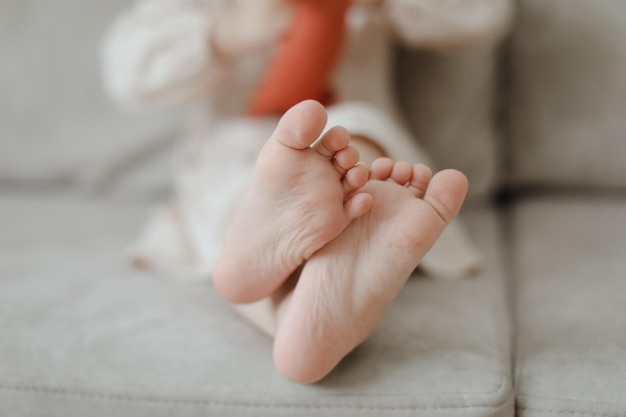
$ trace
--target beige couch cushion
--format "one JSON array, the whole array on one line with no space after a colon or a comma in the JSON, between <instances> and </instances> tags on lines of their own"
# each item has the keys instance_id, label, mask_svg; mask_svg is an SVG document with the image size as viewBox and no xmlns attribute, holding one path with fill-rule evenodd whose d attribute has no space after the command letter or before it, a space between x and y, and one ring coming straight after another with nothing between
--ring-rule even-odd
<instances>
[{"instance_id":1,"label":"beige couch cushion","mask_svg":"<svg viewBox=\"0 0 626 417\"><path fill-rule=\"evenodd\" d=\"M623 160L626 153L626 41L626 2L611 0L527 0L519 2L518 19L511 44L509 68L512 87L509 106L510 131L512 139L512 180L517 185L548 185L626 187L626 165Z\"/></svg>"},{"instance_id":2,"label":"beige couch cushion","mask_svg":"<svg viewBox=\"0 0 626 417\"><path fill-rule=\"evenodd\" d=\"M100 1L66 0L58 1L36 0L2 0L0 4L0 104L0 182L14 181L18 182L31 181L51 183L73 183L93 185L108 181L108 177L117 175L116 171L137 163L157 143L172 135L171 127L176 116L132 117L116 111L102 93L98 57L100 38L115 13L127 5L130 0Z\"/></svg>"},{"instance_id":3,"label":"beige couch cushion","mask_svg":"<svg viewBox=\"0 0 626 417\"><path fill-rule=\"evenodd\" d=\"M626 199L591 199L574 198L531 201L521 204L514 212L514 258L518 312L518 356L517 361L518 413L520 417L553 417L557 415L618 417L626 415L626 323L624 319L626 286Z\"/></svg>"},{"instance_id":4,"label":"beige couch cushion","mask_svg":"<svg viewBox=\"0 0 626 417\"><path fill-rule=\"evenodd\" d=\"M492 46L481 46L446 52L404 51L399 56L396 85L400 103L417 141L432 157L438 169L451 168L459 169L467 175L470 183L469 197L483 197L489 195L499 183L499 161L500 157L494 120L495 90L497 85L498 49Z\"/></svg>"},{"instance_id":5,"label":"beige couch cushion","mask_svg":"<svg viewBox=\"0 0 626 417\"><path fill-rule=\"evenodd\" d=\"M488 259L484 275L458 282L411 279L372 338L348 357L331 376L316 386L296 386L277 375L271 361L271 341L247 324L208 286L183 283L131 270L123 263L122 248L131 240L146 210L144 206L40 197L0 198L0 263L3 272L0 281L0 414L15 417L41 415L78 416L329 416L460 416L465 417L512 416L508 313L505 304L497 217L491 212L468 213L467 222Z\"/></svg>"}]
</instances>

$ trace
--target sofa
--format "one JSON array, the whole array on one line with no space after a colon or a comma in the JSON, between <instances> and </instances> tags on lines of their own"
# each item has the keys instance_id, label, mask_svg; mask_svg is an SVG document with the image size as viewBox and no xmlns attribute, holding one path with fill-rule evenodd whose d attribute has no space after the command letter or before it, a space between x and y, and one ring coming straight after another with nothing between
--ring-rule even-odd
<instances>
[{"instance_id":1,"label":"sofa","mask_svg":"<svg viewBox=\"0 0 626 417\"><path fill-rule=\"evenodd\" d=\"M179 114L131 116L119 112L102 96L96 46L111 17L127 4L127 0L85 1L6 0L0 3L0 398L1 416L309 416L626 417L626 89L626 2L617 0L519 0L512 32L501 44L440 52L398 50L396 81L398 101L412 130L439 167L457 167L469 176L471 191L461 217L483 257L484 267L475 277L455 280L434 280L418 275L412 276L371 337L351 353L329 377L314 385L296 385L285 380L273 369L270 340L248 324L206 284L173 280L163 274L131 268L124 257L152 206L168 196Z\"/></svg>"}]
</instances>

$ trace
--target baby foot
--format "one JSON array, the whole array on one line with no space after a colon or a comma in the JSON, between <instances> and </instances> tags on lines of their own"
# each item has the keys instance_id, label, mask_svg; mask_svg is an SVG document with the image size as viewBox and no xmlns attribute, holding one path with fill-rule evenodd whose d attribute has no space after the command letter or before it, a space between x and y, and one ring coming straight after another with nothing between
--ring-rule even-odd
<instances>
[{"instance_id":1,"label":"baby foot","mask_svg":"<svg viewBox=\"0 0 626 417\"><path fill-rule=\"evenodd\" d=\"M431 171L423 165L412 166L407 163L394 163L388 159L381 159L372 164L372 179L361 190L373 196L373 205L369 213L353 221L341 235L318 251L304 266L298 282L283 311L279 312L279 323L274 346L274 359L278 370L287 378L297 382L310 383L321 379L333 369L342 358L368 337L378 323L388 305L400 290L422 258L434 244L440 234L459 211L467 190L467 180L460 172L450 170L443 171L432 177Z\"/></svg>"},{"instance_id":2,"label":"baby foot","mask_svg":"<svg viewBox=\"0 0 626 417\"><path fill-rule=\"evenodd\" d=\"M347 131L340 127L333 128L317 141L326 124L326 113L321 105L313 101L305 101L293 107L281 119L275 131L258 156L254 179L235 211L225 239L223 249L214 271L214 284L219 293L233 303L246 303L260 300L275 291L288 276L316 251L340 234L352 220L366 213L372 205L371 195L355 192L367 182L369 174L367 167L358 164L359 152L349 144L350 137Z\"/></svg>"}]
</instances>

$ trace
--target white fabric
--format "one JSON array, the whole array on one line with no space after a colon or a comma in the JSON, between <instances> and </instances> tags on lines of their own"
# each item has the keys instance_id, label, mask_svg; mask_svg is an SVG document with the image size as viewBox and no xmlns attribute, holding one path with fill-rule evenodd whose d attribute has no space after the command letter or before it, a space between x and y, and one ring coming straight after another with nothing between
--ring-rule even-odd
<instances>
[{"instance_id":1,"label":"white fabric","mask_svg":"<svg viewBox=\"0 0 626 417\"><path fill-rule=\"evenodd\" d=\"M176 197L174 201L157 210L151 219L134 253L134 261L140 264L153 265L181 277L206 279L221 248L221 242L235 201L242 193L252 175L257 154L273 130L277 120L272 118L255 120L249 118L240 117L226 119L206 127L206 131L189 137L180 157L181 161L176 180Z\"/></svg>"},{"instance_id":2,"label":"white fabric","mask_svg":"<svg viewBox=\"0 0 626 417\"><path fill-rule=\"evenodd\" d=\"M509 0L397 0L382 2L391 23L399 37L408 44L429 48L445 49L476 44L495 43L507 31L513 15L513 2Z\"/></svg>"}]
</instances>

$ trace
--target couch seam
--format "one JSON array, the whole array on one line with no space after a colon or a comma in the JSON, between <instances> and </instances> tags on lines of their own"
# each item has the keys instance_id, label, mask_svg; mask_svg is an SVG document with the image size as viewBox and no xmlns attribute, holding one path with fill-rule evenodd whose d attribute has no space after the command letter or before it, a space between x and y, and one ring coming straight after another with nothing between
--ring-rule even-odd
<instances>
[{"instance_id":1,"label":"couch seam","mask_svg":"<svg viewBox=\"0 0 626 417\"><path fill-rule=\"evenodd\" d=\"M505 375L494 388L488 391L466 393L458 392L445 392L441 393L433 392L408 393L404 392L374 393L352 393L335 391L335 395L359 397L364 395L382 397L399 397L404 396L408 397L431 396L454 396L477 397L500 393L504 391L506 382L508 378ZM58 390L66 392L82 392L72 387L57 388L43 385L38 386L26 385L4 381L0 383L0 390L5 389L12 389L16 388L21 389L29 389ZM248 391L241 391L234 390L230 391L221 391L225 394L235 394ZM254 391L253 394L262 395L271 395L271 392L259 391ZM91 387L92 392L99 390L106 391L108 388L100 387Z\"/></svg>"},{"instance_id":2,"label":"couch seam","mask_svg":"<svg viewBox=\"0 0 626 417\"><path fill-rule=\"evenodd\" d=\"M471 405L455 406L406 406L402 407L384 406L342 405L320 405L306 404L302 405L292 404L271 404L250 402L222 401L199 399L187 399L146 397L109 393L101 393L55 388L28 386L15 386L0 384L0 391L27 392L42 394L87 398L110 401L127 402L138 402L158 404L173 404L191 406L233 407L242 408L295 409L343 409L379 411L381 410L394 411L429 410L462 409L498 408L504 405L510 400L509 396L496 404Z\"/></svg>"},{"instance_id":3,"label":"couch seam","mask_svg":"<svg viewBox=\"0 0 626 417\"><path fill-rule=\"evenodd\" d=\"M533 407L517 406L516 409L521 410L530 411L545 412L557 414L565 414L586 416L595 417L622 417L626 416L626 414L612 414L591 412L570 410L559 410L544 408Z\"/></svg>"},{"instance_id":4,"label":"couch seam","mask_svg":"<svg viewBox=\"0 0 626 417\"><path fill-rule=\"evenodd\" d=\"M562 397L551 397L535 395L531 395L520 393L517 396L518 399L526 400L527 399L550 400L565 401L569 401L583 403L590 403L597 404L598 401L587 399L580 398ZM626 402L608 401L600 401L600 403L604 404L621 405L625 405L626 407Z\"/></svg>"}]
</instances>

